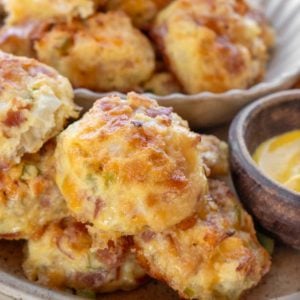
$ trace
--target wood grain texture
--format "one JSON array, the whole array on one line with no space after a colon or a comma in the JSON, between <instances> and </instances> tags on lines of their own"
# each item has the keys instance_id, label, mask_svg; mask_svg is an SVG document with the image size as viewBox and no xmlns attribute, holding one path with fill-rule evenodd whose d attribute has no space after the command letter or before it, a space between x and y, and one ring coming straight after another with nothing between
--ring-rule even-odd
<instances>
[{"instance_id":1,"label":"wood grain texture","mask_svg":"<svg viewBox=\"0 0 300 300\"><path fill-rule=\"evenodd\" d=\"M300 128L300 90L288 91L272 95L252 104L240 113L231 125L229 139L231 154L230 162L231 162L232 175L235 187L242 201L246 207L261 225L282 241L295 248L300 249L300 195L292 192L267 178L256 166L251 157L256 147L264 141L272 137L285 132Z\"/></svg>"}]
</instances>

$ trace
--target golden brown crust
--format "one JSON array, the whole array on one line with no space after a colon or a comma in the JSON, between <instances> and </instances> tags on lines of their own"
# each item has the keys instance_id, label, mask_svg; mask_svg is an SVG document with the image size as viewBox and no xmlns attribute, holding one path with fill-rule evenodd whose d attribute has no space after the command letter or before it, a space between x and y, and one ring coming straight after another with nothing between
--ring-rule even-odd
<instances>
[{"instance_id":1,"label":"golden brown crust","mask_svg":"<svg viewBox=\"0 0 300 300\"><path fill-rule=\"evenodd\" d=\"M143 89L145 92L149 92L158 95L163 95L161 96L182 92L182 89L180 85L176 79L171 73L167 72L157 72L159 73L154 73L152 77L143 85Z\"/></svg>"},{"instance_id":2,"label":"golden brown crust","mask_svg":"<svg viewBox=\"0 0 300 300\"><path fill-rule=\"evenodd\" d=\"M96 8L96 4L101 4L100 1L86 0L17 0L5 0L4 5L6 11L8 15L6 22L8 25L12 25L21 24L21 23L35 20L46 20L65 21L69 21L75 18L86 18L94 13Z\"/></svg>"},{"instance_id":3,"label":"golden brown crust","mask_svg":"<svg viewBox=\"0 0 300 300\"><path fill-rule=\"evenodd\" d=\"M108 14L100 13L83 21L75 20L72 22L54 25L51 30L44 35L40 40L35 43L35 47L38 59L54 67L64 75L67 76L75 87L82 87L98 91L121 91L126 92L137 89L139 85L148 79L154 70L154 52L150 43L146 37L139 31L133 27L128 17L123 12L109 12Z\"/></svg>"},{"instance_id":4,"label":"golden brown crust","mask_svg":"<svg viewBox=\"0 0 300 300\"><path fill-rule=\"evenodd\" d=\"M149 29L154 19L160 10L161 10L174 0L108 0L106 6L106 10L120 10L125 12L132 20L134 25L142 29Z\"/></svg>"},{"instance_id":5,"label":"golden brown crust","mask_svg":"<svg viewBox=\"0 0 300 300\"><path fill-rule=\"evenodd\" d=\"M67 119L78 115L78 109L73 100L73 93L72 88L68 80L59 75L55 70L32 59L10 55L0 51L0 102L1 106L0 113L0 169L5 169L18 162L25 153L34 153L38 151L45 142L62 130Z\"/></svg>"},{"instance_id":6,"label":"golden brown crust","mask_svg":"<svg viewBox=\"0 0 300 300\"><path fill-rule=\"evenodd\" d=\"M58 165L57 182L68 203L70 210L82 220L93 223L96 229L111 234L134 234L142 230L147 226L156 231L160 231L181 221L192 214L198 204L198 200L206 190L206 179L201 158L197 146L200 141L199 135L191 132L184 121L169 108L161 107L153 100L130 92L125 101L116 96L106 97L95 102L93 108L79 121L73 124L59 136L58 146L56 154Z\"/></svg>"},{"instance_id":7,"label":"golden brown crust","mask_svg":"<svg viewBox=\"0 0 300 300\"><path fill-rule=\"evenodd\" d=\"M55 174L55 164L54 159L55 141L50 141L41 149L39 153L25 155L19 164L12 167L8 170L0 171L0 238L5 239L27 239L39 235L47 224L63 217L67 214L67 208L65 202L56 185L54 180Z\"/></svg>"},{"instance_id":8,"label":"golden brown crust","mask_svg":"<svg viewBox=\"0 0 300 300\"><path fill-rule=\"evenodd\" d=\"M120 289L129 290L137 287L145 276L145 273L136 262L131 252L132 242L130 238L124 237L119 239L115 242L109 241L104 249L92 249L92 240L85 225L76 221L75 219L69 217L53 223L47 227L42 235L35 239L30 240L26 246L26 257L23 266L26 276L31 280L53 288L73 288L79 291L109 292Z\"/></svg>"},{"instance_id":9,"label":"golden brown crust","mask_svg":"<svg viewBox=\"0 0 300 300\"><path fill-rule=\"evenodd\" d=\"M256 285L268 271L270 267L270 257L258 242L256 238L251 217L245 212L228 188L223 182L212 180L209 183L210 192L197 214L174 227L159 233L148 231L134 237L138 258L141 264L150 275L169 284L173 289L177 290L181 297L188 299L238 299L244 291Z\"/></svg>"},{"instance_id":10,"label":"golden brown crust","mask_svg":"<svg viewBox=\"0 0 300 300\"><path fill-rule=\"evenodd\" d=\"M263 14L252 8L244 1L233 0L227 1L219 0L215 1L197 0L176 0L159 14L152 29L152 35L165 57L166 63L182 85L187 93L196 93L204 91L221 92L236 88L247 88L263 78L268 57L268 52L274 41L274 35L271 28L263 17Z\"/></svg>"},{"instance_id":11,"label":"golden brown crust","mask_svg":"<svg viewBox=\"0 0 300 300\"><path fill-rule=\"evenodd\" d=\"M23 56L35 58L36 57L36 53L34 49L34 44L35 40L39 39L44 31L48 30L51 23L47 22L43 22L36 20L32 20L15 25L5 25L1 28L0 33L0 50L19 56Z\"/></svg>"}]
</instances>

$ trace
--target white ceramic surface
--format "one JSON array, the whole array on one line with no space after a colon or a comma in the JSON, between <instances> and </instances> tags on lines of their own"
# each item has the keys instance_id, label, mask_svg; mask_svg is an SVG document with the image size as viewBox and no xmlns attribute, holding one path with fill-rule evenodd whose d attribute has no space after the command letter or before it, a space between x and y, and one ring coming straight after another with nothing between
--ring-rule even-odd
<instances>
[{"instance_id":1,"label":"white ceramic surface","mask_svg":"<svg viewBox=\"0 0 300 300\"><path fill-rule=\"evenodd\" d=\"M194 95L174 94L166 96L158 96L151 94L150 95L159 101L160 104L166 106L173 106L175 110L185 119L189 121L190 125L195 128L216 126L232 119L236 112L248 103L265 95L278 91L290 88L296 81L300 74L300 41L299 37L300 29L300 0L251 0L256 4L262 7L265 13L275 28L277 35L277 42L276 47L272 55L264 81L246 90L231 90L225 93L217 94L206 92ZM90 103L104 95L103 93L96 93L83 89L79 89L75 91L77 99L79 103Z\"/></svg>"}]
</instances>

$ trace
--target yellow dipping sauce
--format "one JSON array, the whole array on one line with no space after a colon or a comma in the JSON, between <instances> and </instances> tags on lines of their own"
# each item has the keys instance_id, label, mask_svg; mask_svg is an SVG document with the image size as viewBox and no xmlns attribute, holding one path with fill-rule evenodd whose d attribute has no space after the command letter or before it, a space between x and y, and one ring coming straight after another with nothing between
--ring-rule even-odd
<instances>
[{"instance_id":1,"label":"yellow dipping sauce","mask_svg":"<svg viewBox=\"0 0 300 300\"><path fill-rule=\"evenodd\" d=\"M253 157L258 166L267 176L283 185L289 189L300 193L300 130L295 130L290 132L271 138L260 145L256 150Z\"/></svg>"}]
</instances>

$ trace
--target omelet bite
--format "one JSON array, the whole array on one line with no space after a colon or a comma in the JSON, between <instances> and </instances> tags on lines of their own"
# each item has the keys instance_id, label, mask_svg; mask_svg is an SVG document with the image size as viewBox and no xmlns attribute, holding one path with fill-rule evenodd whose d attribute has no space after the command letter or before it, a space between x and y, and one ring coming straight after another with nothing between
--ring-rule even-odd
<instances>
[{"instance_id":1,"label":"omelet bite","mask_svg":"<svg viewBox=\"0 0 300 300\"><path fill-rule=\"evenodd\" d=\"M39 60L54 67L62 74L69 78L74 87L78 87L86 88L97 91L121 91L126 92L137 89L139 85L148 79L154 70L155 65L154 52L148 39L138 30L133 27L129 18L123 12L110 12L108 13L100 13L84 21L76 20L71 23L60 24L54 25L50 31L44 34L42 38L35 43L35 49Z\"/></svg>"},{"instance_id":2,"label":"omelet bite","mask_svg":"<svg viewBox=\"0 0 300 300\"><path fill-rule=\"evenodd\" d=\"M165 58L170 69L184 87L185 92L192 94L205 91L220 93L232 89L244 89L260 81L264 77L270 49L274 43L274 33L267 22L263 13L251 7L243 0L217 0L213 1L201 0L176 0L158 14L152 29L152 34Z\"/></svg>"},{"instance_id":3,"label":"omelet bite","mask_svg":"<svg viewBox=\"0 0 300 300\"><path fill-rule=\"evenodd\" d=\"M136 234L148 227L155 231L161 231L181 221L192 214L198 205L198 201L206 191L207 183L201 157L197 147L200 141L200 136L190 131L186 123L177 114L173 113L171 108L161 107L153 100L130 92L125 101L116 96L110 96L96 101L92 109L84 115L82 119L69 126L58 138L58 145L56 153L58 171L56 180L60 189L67 201L69 208L76 217L85 222L91 223L98 232L104 231L106 236L116 236Z\"/></svg>"},{"instance_id":4,"label":"omelet bite","mask_svg":"<svg viewBox=\"0 0 300 300\"><path fill-rule=\"evenodd\" d=\"M174 0L107 0L106 9L111 10L120 10L125 12L132 20L134 25L140 28L145 29L149 29L154 19L158 12Z\"/></svg>"},{"instance_id":5,"label":"omelet bite","mask_svg":"<svg viewBox=\"0 0 300 300\"><path fill-rule=\"evenodd\" d=\"M78 116L78 107L74 104L72 87L67 79L59 75L55 70L32 59L21 57L17 57L1 52L0 53L0 83L1 87L0 94L0 169L5 169L16 163L20 162L20 158L26 153L34 153L38 151L45 142L62 130L68 118L74 118Z\"/></svg>"},{"instance_id":6,"label":"omelet bite","mask_svg":"<svg viewBox=\"0 0 300 300\"><path fill-rule=\"evenodd\" d=\"M167 72L156 72L158 73L154 73L152 77L143 85L143 90L146 92L150 92L157 95L161 95L163 96L168 95L174 93L178 93L182 92L182 89L180 85L176 79L171 73Z\"/></svg>"},{"instance_id":7,"label":"omelet bite","mask_svg":"<svg viewBox=\"0 0 300 300\"><path fill-rule=\"evenodd\" d=\"M69 21L74 18L86 18L94 13L96 8L95 3L97 4L97 1L89 0L20 0L3 0L5 9L8 15L6 22L10 25L19 24L25 21L32 20L47 20L52 19L58 21Z\"/></svg>"},{"instance_id":8,"label":"omelet bite","mask_svg":"<svg viewBox=\"0 0 300 300\"><path fill-rule=\"evenodd\" d=\"M50 25L51 27L51 23L41 21L37 20L31 20L13 25L5 25L1 27L0 32L0 49L5 52L15 55L20 56L24 56L33 58L37 57L34 48L34 44L35 40L39 38L46 29L47 31Z\"/></svg>"},{"instance_id":9,"label":"omelet bite","mask_svg":"<svg viewBox=\"0 0 300 300\"><path fill-rule=\"evenodd\" d=\"M110 292L121 289L128 290L135 288L144 282L146 278L145 272L137 263L134 256L131 252L132 240L124 237L115 242L109 241L105 249L99 250L91 249L92 240L87 231L84 224L80 223L69 217L49 225L41 236L35 239L29 240L25 249L26 256L23 267L26 276L31 280L52 288L72 288L78 291L93 292Z\"/></svg>"},{"instance_id":10,"label":"omelet bite","mask_svg":"<svg viewBox=\"0 0 300 300\"><path fill-rule=\"evenodd\" d=\"M178 292L183 299L200 299L207 300L224 299L232 300L239 299L244 292L256 285L269 270L270 266L270 258L268 254L257 241L251 217L246 213L225 184L219 181L209 181L210 192L198 213L173 227L160 233L155 233L151 231L147 231L135 237L138 258L141 264L151 276L165 282Z\"/></svg>"},{"instance_id":11,"label":"omelet bite","mask_svg":"<svg viewBox=\"0 0 300 300\"><path fill-rule=\"evenodd\" d=\"M49 141L37 154L28 154L23 157L20 163L4 171L0 171L0 238L7 239L28 239L40 233L47 224L53 221L58 220L67 215L67 207L65 201L55 183L55 164L54 159L55 141Z\"/></svg>"}]
</instances>

